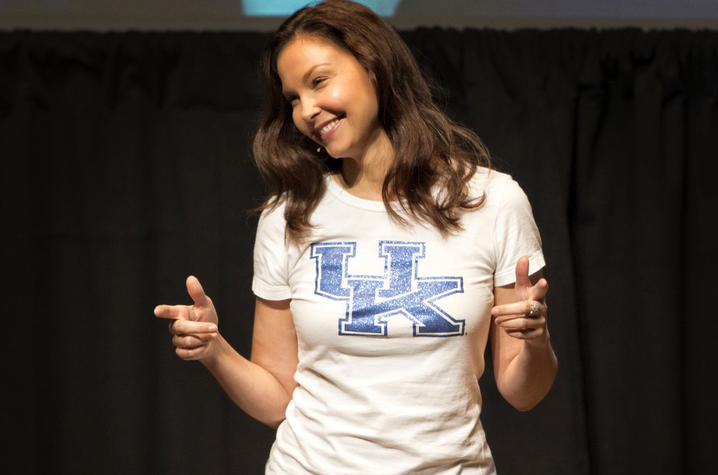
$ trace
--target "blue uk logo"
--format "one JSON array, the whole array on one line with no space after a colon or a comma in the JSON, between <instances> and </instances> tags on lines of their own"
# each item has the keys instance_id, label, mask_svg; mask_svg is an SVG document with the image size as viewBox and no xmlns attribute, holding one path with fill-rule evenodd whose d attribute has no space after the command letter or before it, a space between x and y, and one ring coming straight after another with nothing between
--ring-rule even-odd
<instances>
[{"instance_id":1,"label":"blue uk logo","mask_svg":"<svg viewBox=\"0 0 718 475\"><path fill-rule=\"evenodd\" d=\"M379 241L379 257L384 259L384 276L349 274L349 262L356 254L356 242L333 242L315 243L311 245L310 257L316 261L315 293L329 299L346 301L346 316L339 319L339 335L387 336L387 318L396 315L401 315L412 322L414 336L442 337L464 335L465 320L455 319L434 303L454 293L463 293L463 277L420 277L418 270L419 259L425 259L425 242Z\"/></svg>"}]
</instances>

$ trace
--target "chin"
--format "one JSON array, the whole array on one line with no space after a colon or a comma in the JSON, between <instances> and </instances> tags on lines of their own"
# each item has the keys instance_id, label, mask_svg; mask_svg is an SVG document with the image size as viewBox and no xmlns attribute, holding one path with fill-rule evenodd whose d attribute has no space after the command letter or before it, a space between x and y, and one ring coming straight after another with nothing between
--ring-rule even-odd
<instances>
[{"instance_id":1,"label":"chin","mask_svg":"<svg viewBox=\"0 0 718 475\"><path fill-rule=\"evenodd\" d=\"M330 157L336 159L340 159L346 156L347 155L340 152L342 151L331 150L333 149L326 148L325 150Z\"/></svg>"}]
</instances>

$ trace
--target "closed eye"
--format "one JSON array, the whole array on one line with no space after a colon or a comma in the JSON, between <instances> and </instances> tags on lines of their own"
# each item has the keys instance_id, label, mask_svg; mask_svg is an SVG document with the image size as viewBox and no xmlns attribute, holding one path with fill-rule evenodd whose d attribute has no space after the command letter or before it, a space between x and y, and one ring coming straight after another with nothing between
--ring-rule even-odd
<instances>
[{"instance_id":1,"label":"closed eye","mask_svg":"<svg viewBox=\"0 0 718 475\"><path fill-rule=\"evenodd\" d=\"M320 76L315 78L312 81L312 87L316 87L318 86L328 78Z\"/></svg>"}]
</instances>

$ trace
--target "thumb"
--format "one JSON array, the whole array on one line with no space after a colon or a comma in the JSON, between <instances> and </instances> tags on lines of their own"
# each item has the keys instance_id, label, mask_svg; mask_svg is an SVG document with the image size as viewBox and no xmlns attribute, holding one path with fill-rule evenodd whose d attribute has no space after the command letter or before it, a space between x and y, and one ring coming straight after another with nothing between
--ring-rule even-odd
<instances>
[{"instance_id":1,"label":"thumb","mask_svg":"<svg viewBox=\"0 0 718 475\"><path fill-rule=\"evenodd\" d=\"M516 267L516 279L515 288L518 290L525 290L529 289L532 285L529 276L529 260L525 255L518 260Z\"/></svg>"},{"instance_id":2,"label":"thumb","mask_svg":"<svg viewBox=\"0 0 718 475\"><path fill-rule=\"evenodd\" d=\"M199 281L195 276L189 275L186 280L186 285L188 293L192 299L195 305L200 306L200 307L209 305L211 302L209 298L205 293L202 286Z\"/></svg>"}]
</instances>

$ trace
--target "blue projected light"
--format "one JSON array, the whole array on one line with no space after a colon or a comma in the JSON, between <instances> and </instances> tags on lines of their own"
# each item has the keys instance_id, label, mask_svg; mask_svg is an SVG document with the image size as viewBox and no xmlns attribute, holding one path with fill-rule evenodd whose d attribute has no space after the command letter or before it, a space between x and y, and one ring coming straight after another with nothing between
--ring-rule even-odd
<instances>
[{"instance_id":1,"label":"blue projected light","mask_svg":"<svg viewBox=\"0 0 718 475\"><path fill-rule=\"evenodd\" d=\"M308 4L314 4L318 1L302 0L243 0L243 11L246 16L287 16ZM389 17L393 15L400 0L358 0L357 2L362 4L370 8L376 13L381 16Z\"/></svg>"}]
</instances>

